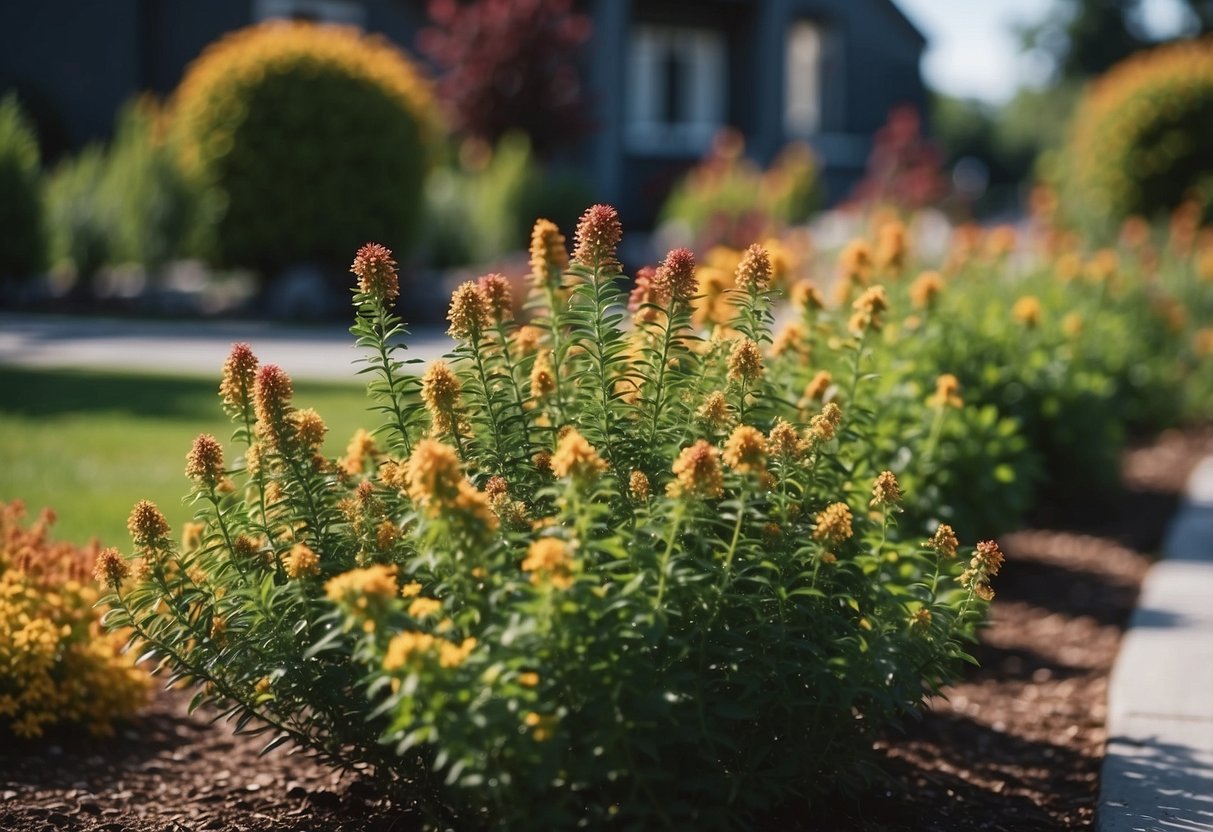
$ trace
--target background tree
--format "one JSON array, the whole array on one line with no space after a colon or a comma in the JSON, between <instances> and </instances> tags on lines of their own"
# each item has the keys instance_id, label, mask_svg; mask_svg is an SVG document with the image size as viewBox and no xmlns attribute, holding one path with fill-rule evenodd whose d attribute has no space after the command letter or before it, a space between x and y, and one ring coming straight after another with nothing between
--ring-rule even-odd
<instances>
[{"instance_id":1,"label":"background tree","mask_svg":"<svg viewBox=\"0 0 1213 832\"><path fill-rule=\"evenodd\" d=\"M1163 33L1151 30L1145 14L1146 0L1058 0L1052 12L1043 20L1022 30L1025 46L1050 58L1056 80L1083 79L1098 75L1138 51L1177 38L1203 35L1213 30L1213 0L1176 0L1180 7L1180 25L1177 30Z\"/></svg>"},{"instance_id":2,"label":"background tree","mask_svg":"<svg viewBox=\"0 0 1213 832\"><path fill-rule=\"evenodd\" d=\"M542 159L578 141L592 129L577 63L580 49L590 36L590 21L585 15L573 13L569 0L434 0L428 5L431 24L418 34L418 47L439 69L438 91L454 127L466 135L493 143L512 129L527 133L536 152Z\"/></svg>"}]
</instances>

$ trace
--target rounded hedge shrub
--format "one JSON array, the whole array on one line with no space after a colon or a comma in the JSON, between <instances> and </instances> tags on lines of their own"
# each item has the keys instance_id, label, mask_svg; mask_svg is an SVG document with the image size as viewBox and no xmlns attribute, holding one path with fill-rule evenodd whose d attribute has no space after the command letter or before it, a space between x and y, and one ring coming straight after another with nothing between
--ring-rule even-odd
<instances>
[{"instance_id":1,"label":"rounded hedge shrub","mask_svg":"<svg viewBox=\"0 0 1213 832\"><path fill-rule=\"evenodd\" d=\"M12 94L0 99L0 278L26 278L44 266L46 257L42 207L40 155L36 137L30 121Z\"/></svg>"},{"instance_id":2,"label":"rounded hedge shrub","mask_svg":"<svg viewBox=\"0 0 1213 832\"><path fill-rule=\"evenodd\" d=\"M223 263L253 266L266 272L298 261L340 262L370 234L406 247L421 219L421 194L437 124L434 103L427 83L407 57L385 40L350 28L274 22L237 30L213 44L190 66L172 101L173 131L185 169L197 177L213 201L218 218L213 253Z\"/></svg>"},{"instance_id":3,"label":"rounded hedge shrub","mask_svg":"<svg viewBox=\"0 0 1213 832\"><path fill-rule=\"evenodd\" d=\"M1206 208L1213 204L1213 39L1206 38L1163 47L1136 55L1112 68L1086 90L1076 112L1060 177L1069 212L1080 225L1107 228L1130 215L1151 216L1175 207L1195 188Z\"/></svg>"}]
</instances>

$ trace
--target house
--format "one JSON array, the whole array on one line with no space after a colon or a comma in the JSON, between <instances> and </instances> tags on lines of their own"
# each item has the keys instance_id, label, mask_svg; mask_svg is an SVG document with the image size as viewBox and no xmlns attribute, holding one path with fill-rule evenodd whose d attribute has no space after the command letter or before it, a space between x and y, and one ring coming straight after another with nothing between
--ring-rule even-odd
<instances>
[{"instance_id":1,"label":"house","mask_svg":"<svg viewBox=\"0 0 1213 832\"><path fill-rule=\"evenodd\" d=\"M617 203L632 227L651 221L661 197L679 175L706 151L717 129L730 124L743 132L749 154L765 163L788 141L809 140L821 158L827 195L837 201L861 174L873 134L895 105L907 103L924 110L927 97L918 66L926 41L891 0L578 0L577 6L591 16L594 28L584 73L600 129L588 139L579 160L601 200ZM139 91L170 92L190 60L222 33L270 17L298 17L355 24L382 33L408 48L425 19L425 0L107 0L41 0L0 5L0 88L17 87L48 137L70 147L108 134L118 105Z\"/></svg>"}]
</instances>

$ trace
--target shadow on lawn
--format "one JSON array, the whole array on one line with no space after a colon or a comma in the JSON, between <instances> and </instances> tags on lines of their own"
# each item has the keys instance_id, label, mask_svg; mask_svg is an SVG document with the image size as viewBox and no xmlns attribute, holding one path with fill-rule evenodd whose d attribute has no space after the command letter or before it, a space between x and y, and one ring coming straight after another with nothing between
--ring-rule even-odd
<instances>
[{"instance_id":1,"label":"shadow on lawn","mask_svg":"<svg viewBox=\"0 0 1213 832\"><path fill-rule=\"evenodd\" d=\"M86 414L110 414L162 419L197 420L199 414L218 412L218 380L172 378L163 376L90 373L77 371L45 371L2 368L0 372L0 412L34 418Z\"/></svg>"}]
</instances>

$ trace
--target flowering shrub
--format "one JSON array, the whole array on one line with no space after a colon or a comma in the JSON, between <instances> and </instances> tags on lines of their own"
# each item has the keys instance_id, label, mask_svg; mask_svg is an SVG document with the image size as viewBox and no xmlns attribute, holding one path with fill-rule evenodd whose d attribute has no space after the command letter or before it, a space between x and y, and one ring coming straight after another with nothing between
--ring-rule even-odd
<instances>
[{"instance_id":1,"label":"flowering shrub","mask_svg":"<svg viewBox=\"0 0 1213 832\"><path fill-rule=\"evenodd\" d=\"M95 607L100 594L91 574L94 562L121 562L113 550L102 551L49 540L48 531L55 518L49 510L27 527L23 524L24 508L20 503L0 504L0 732L31 738L62 726L77 725L96 735L110 735L115 721L128 718L143 704L150 684L147 676L121 648L125 641L121 634L105 634L100 625L100 613Z\"/></svg>"},{"instance_id":2,"label":"flowering shrub","mask_svg":"<svg viewBox=\"0 0 1213 832\"><path fill-rule=\"evenodd\" d=\"M742 248L764 235L774 233L786 225L806 219L817 203L817 162L810 148L804 144L792 144L785 147L766 171L744 156L744 141L737 131L723 130L717 137L709 154L673 188L660 212L662 222L673 225L681 233L705 248L720 245Z\"/></svg>"},{"instance_id":3,"label":"flowering shrub","mask_svg":"<svg viewBox=\"0 0 1213 832\"><path fill-rule=\"evenodd\" d=\"M1181 42L1140 53L1118 64L1090 85L1077 107L1060 171L1062 188L1071 220L1082 227L1094 227L1103 232L1114 231L1118 223L1132 215L1156 216L1177 207L1195 186L1205 210L1213 203L1207 182L1213 163L1208 150L1212 137L1209 125L1213 102L1213 40L1206 38Z\"/></svg>"},{"instance_id":4,"label":"flowering shrub","mask_svg":"<svg viewBox=\"0 0 1213 832\"><path fill-rule=\"evenodd\" d=\"M1047 226L1033 238L1020 239L1010 228L958 228L945 264L922 263L910 244L912 236L900 220L877 221L875 237L853 240L838 256L834 302L844 311L877 281L883 282L891 308L900 311L870 344L881 404L880 431L889 437L886 452L900 458L908 491L926 497L929 508L963 533L989 534L1012 527L1030 505L1036 487L1044 482L1057 492L1115 484L1119 453L1130 430L1157 430L1181 419L1208 419L1212 413L1206 331L1213 318L1213 256L1204 277L1201 270L1213 238L1195 227L1196 208L1179 211L1166 244L1155 245L1150 227L1140 220L1129 223L1117 248L1095 249L1086 241ZM819 346L833 333L815 321L836 319L838 314L819 311L826 302L809 282L791 287L804 309L798 322L800 347L821 379L849 371L846 356ZM913 413L925 403L942 417L926 429L941 441L916 445L901 439L923 421Z\"/></svg>"},{"instance_id":5,"label":"flowering shrub","mask_svg":"<svg viewBox=\"0 0 1213 832\"><path fill-rule=\"evenodd\" d=\"M275 21L241 29L210 45L189 67L170 103L171 133L178 146L184 168L200 182L219 211L215 254L224 262L270 269L307 259L339 263L368 231L405 245L422 221L420 196L437 128L436 108L428 85L407 57L384 40L347 28Z\"/></svg>"},{"instance_id":6,"label":"flowering shrub","mask_svg":"<svg viewBox=\"0 0 1213 832\"><path fill-rule=\"evenodd\" d=\"M113 626L130 627L175 675L203 684L194 702L213 701L243 729L273 731L268 747L291 739L338 765L366 764L440 825L546 828L663 822L699 828L753 828L771 810L860 780L871 738L951 678L991 596L1003 556L991 541L963 556L951 526L925 523L926 505L904 489L919 470L890 471L892 446L942 443L938 430L889 436L870 361L893 308L882 288L865 286L848 320L819 322L845 370L801 395L804 363L771 339L772 266L766 249L747 248L713 312L729 317L694 323L701 289L691 251L674 249L625 296L616 251L622 232L614 209L596 205L582 216L571 257L558 227L541 219L532 234L528 325L512 320L508 280L493 274L457 288L448 315L457 350L418 377L406 372L392 306L399 289L391 251L368 243L354 259L357 343L368 350L369 392L385 422L375 434L360 432L339 460L318 455L326 428L318 413L295 405L289 376L237 344L224 368L220 398L235 423L233 452L209 435L197 438L186 460L199 518L179 546L155 506L141 502L131 515L134 556L109 568ZM943 389L938 405L919 404L914 419L930 428L958 403Z\"/></svg>"}]
</instances>

